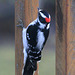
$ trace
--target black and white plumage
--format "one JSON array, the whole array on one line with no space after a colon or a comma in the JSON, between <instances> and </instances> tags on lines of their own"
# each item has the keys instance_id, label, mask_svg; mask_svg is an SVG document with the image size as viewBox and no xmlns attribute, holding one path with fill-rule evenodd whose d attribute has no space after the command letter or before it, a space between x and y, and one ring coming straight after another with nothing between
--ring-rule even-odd
<instances>
[{"instance_id":1,"label":"black and white plumage","mask_svg":"<svg viewBox=\"0 0 75 75\"><path fill-rule=\"evenodd\" d=\"M23 27L22 35L23 39L23 43L24 51L23 49L24 57L24 66L22 71L22 75L33 75L33 73L37 68L37 61L40 61L41 59L41 52L47 40L49 34L50 24L51 18L49 14L43 10L42 9L38 9L38 16L36 20L29 24L27 28L25 28ZM21 24L17 26L23 26Z\"/></svg>"}]
</instances>

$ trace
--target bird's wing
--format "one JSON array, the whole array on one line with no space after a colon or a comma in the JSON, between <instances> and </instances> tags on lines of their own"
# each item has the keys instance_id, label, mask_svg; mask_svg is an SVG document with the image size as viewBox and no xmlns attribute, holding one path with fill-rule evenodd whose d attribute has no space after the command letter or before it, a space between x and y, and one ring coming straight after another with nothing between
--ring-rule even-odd
<instances>
[{"instance_id":1,"label":"bird's wing","mask_svg":"<svg viewBox=\"0 0 75 75\"><path fill-rule=\"evenodd\" d=\"M28 44L32 46L32 47L36 47L37 43L37 37L38 27L34 25L30 25L27 30L27 34L26 35L28 42Z\"/></svg>"}]
</instances>

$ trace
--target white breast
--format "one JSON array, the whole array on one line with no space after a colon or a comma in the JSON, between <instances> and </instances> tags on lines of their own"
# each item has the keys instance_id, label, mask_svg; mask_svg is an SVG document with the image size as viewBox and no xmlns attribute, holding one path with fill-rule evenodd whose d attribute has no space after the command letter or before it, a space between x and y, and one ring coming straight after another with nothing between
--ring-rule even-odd
<instances>
[{"instance_id":1,"label":"white breast","mask_svg":"<svg viewBox=\"0 0 75 75\"><path fill-rule=\"evenodd\" d=\"M28 47L27 43L28 44L26 37L26 28L23 28L22 35L23 40L23 44L24 50L23 48L24 58L24 64L25 64L27 56L26 50Z\"/></svg>"},{"instance_id":2,"label":"white breast","mask_svg":"<svg viewBox=\"0 0 75 75\"><path fill-rule=\"evenodd\" d=\"M50 22L47 26L47 29L51 28L50 27Z\"/></svg>"},{"instance_id":3,"label":"white breast","mask_svg":"<svg viewBox=\"0 0 75 75\"><path fill-rule=\"evenodd\" d=\"M23 46L25 50L28 46L27 44L28 44L26 36L26 30L28 29L24 28L23 29L22 34L23 42Z\"/></svg>"},{"instance_id":4,"label":"white breast","mask_svg":"<svg viewBox=\"0 0 75 75\"><path fill-rule=\"evenodd\" d=\"M37 40L38 38L37 42L38 40L37 44L37 47L41 50L42 47L45 40L43 32L39 31L38 32L37 38L38 36Z\"/></svg>"},{"instance_id":5,"label":"white breast","mask_svg":"<svg viewBox=\"0 0 75 75\"><path fill-rule=\"evenodd\" d=\"M25 63L26 65L27 54L26 50L28 47L27 43L28 44L26 37L26 28L23 28L22 35L23 44L24 50L23 48L24 58L24 63L22 71L22 75L23 75L24 69Z\"/></svg>"}]
</instances>

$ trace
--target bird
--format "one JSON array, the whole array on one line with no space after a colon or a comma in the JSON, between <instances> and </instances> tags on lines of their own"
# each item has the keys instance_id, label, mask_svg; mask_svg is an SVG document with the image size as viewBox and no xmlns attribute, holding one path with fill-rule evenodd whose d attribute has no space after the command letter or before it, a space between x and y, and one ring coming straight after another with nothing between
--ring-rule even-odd
<instances>
[{"instance_id":1,"label":"bird","mask_svg":"<svg viewBox=\"0 0 75 75\"><path fill-rule=\"evenodd\" d=\"M38 63L41 59L42 55L41 54L44 47L44 45L45 45L49 35L50 27L51 23L50 25L51 19L51 18L50 14L42 9L38 8L38 14L36 20L35 20L32 22L25 28L23 23L22 20L20 20L21 22L19 23L22 23L16 26L18 27L22 27L23 28L22 33L23 46L24 48L23 47L24 59L24 65L22 71L22 75L33 75L33 74L37 69L37 61Z\"/></svg>"}]
</instances>

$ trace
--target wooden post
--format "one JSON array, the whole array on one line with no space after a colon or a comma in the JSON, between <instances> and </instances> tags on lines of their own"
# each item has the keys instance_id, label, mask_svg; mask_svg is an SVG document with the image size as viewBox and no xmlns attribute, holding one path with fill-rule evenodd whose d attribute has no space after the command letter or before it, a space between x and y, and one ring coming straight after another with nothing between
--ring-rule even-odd
<instances>
[{"instance_id":1,"label":"wooden post","mask_svg":"<svg viewBox=\"0 0 75 75\"><path fill-rule=\"evenodd\" d=\"M56 75L75 75L75 0L56 0Z\"/></svg>"},{"instance_id":2,"label":"wooden post","mask_svg":"<svg viewBox=\"0 0 75 75\"><path fill-rule=\"evenodd\" d=\"M39 3L37 2L40 0L15 0L15 70L15 75L22 75L23 61L23 57L24 59L23 54L23 50L22 37L22 29L17 27L16 26L17 25L18 25L20 20L23 20L25 27L31 22L37 18L37 11L38 13L37 8ZM38 69L35 73L35 75L38 75Z\"/></svg>"}]
</instances>

